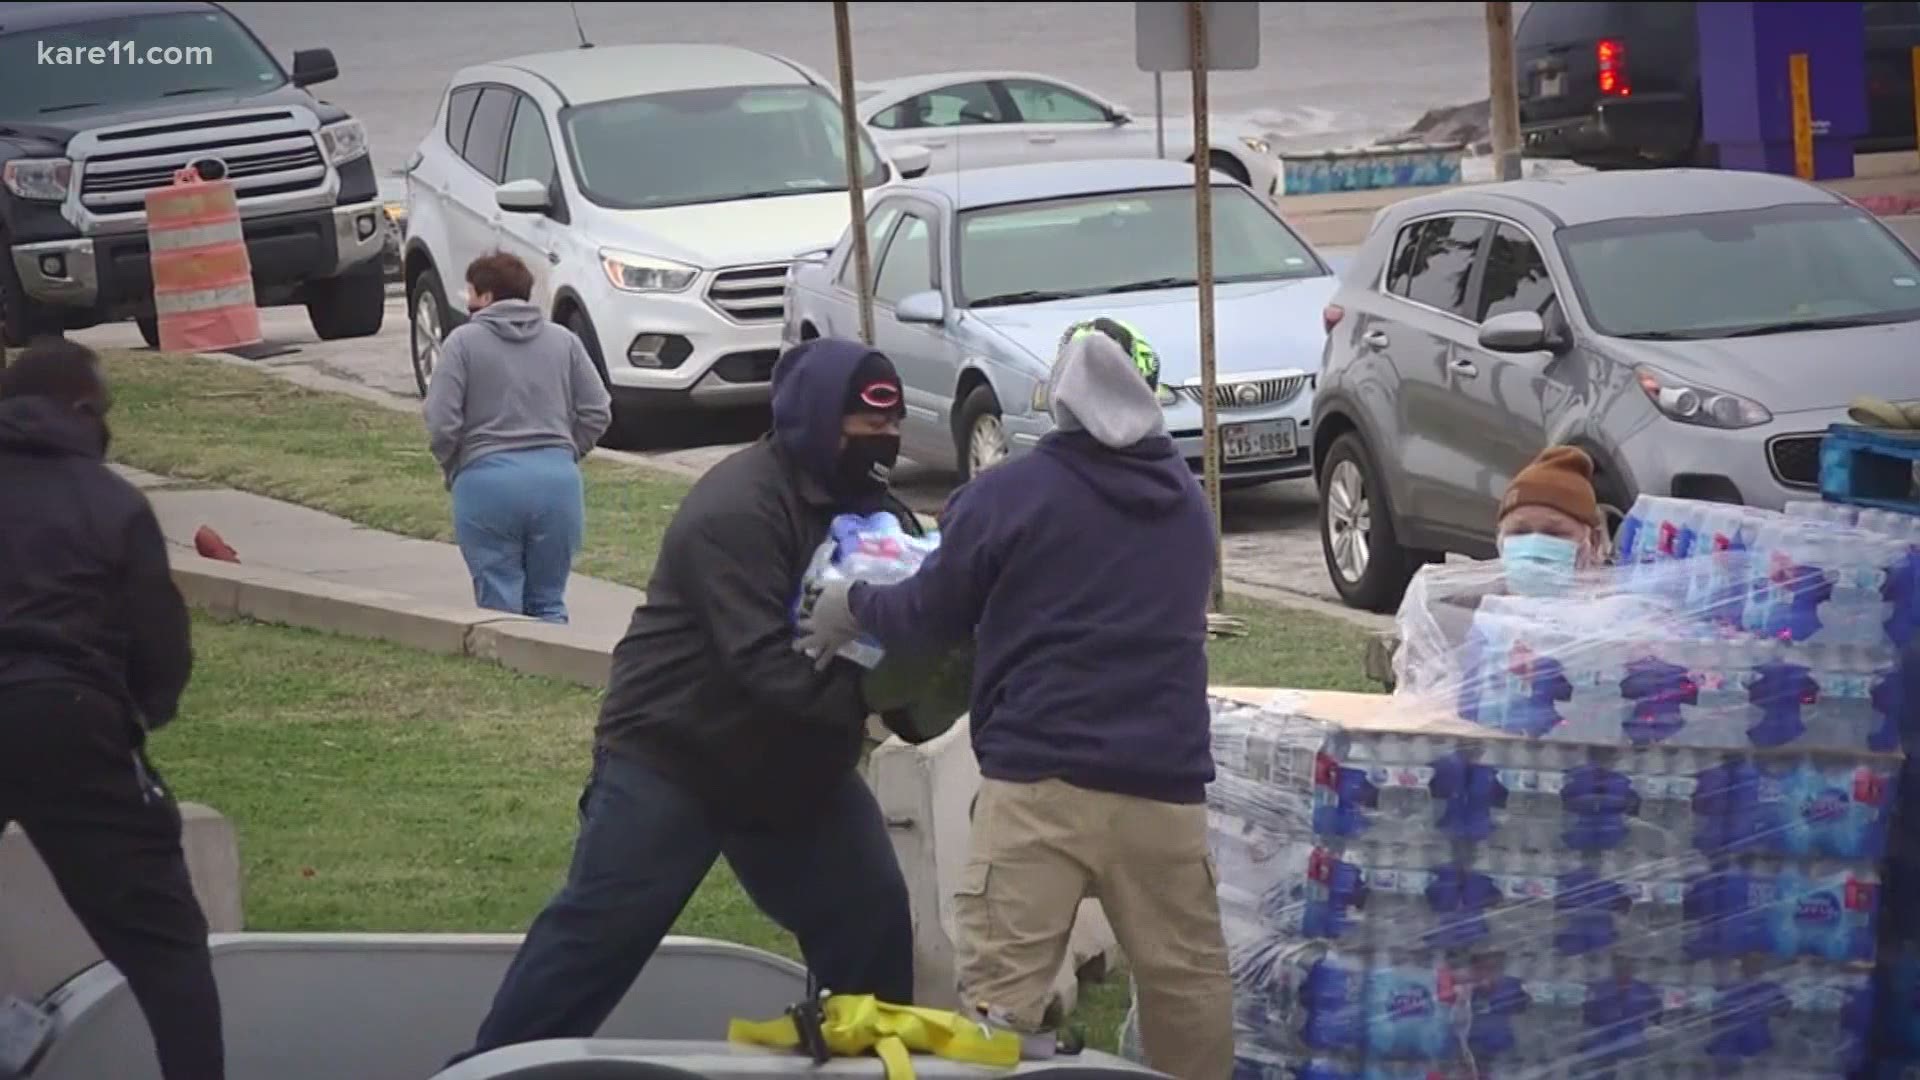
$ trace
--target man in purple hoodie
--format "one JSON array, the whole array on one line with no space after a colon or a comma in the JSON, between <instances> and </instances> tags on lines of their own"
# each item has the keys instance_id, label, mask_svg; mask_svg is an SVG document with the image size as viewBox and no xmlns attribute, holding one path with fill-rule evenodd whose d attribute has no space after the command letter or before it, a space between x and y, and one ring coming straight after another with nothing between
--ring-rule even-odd
<instances>
[{"instance_id":1,"label":"man in purple hoodie","mask_svg":"<svg viewBox=\"0 0 1920 1080\"><path fill-rule=\"evenodd\" d=\"M1211 517L1202 492L1166 431L1153 386L1107 330L1070 335L1050 377L1049 398L1057 429L1033 453L984 473L953 497L942 523L942 545L913 578L897 585L835 587L818 600L801 647L829 649L864 630L894 652L932 655L972 638L976 649L970 736L983 778L955 909L961 999L991 1022L1029 1035L1028 1054L1044 1057L1053 1043L1050 993L1082 898L1099 898L1131 963L1138 990L1143 1048L1152 1067L1187 1080L1224 1080L1232 1074L1231 986L1206 834L1205 787L1212 778L1205 644L1212 555Z\"/></svg>"}]
</instances>

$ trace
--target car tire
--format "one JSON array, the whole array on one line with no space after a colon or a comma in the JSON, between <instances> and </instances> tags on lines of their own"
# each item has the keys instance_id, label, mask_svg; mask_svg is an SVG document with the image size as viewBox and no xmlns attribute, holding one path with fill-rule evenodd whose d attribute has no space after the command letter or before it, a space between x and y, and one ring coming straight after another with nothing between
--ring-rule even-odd
<instances>
[{"instance_id":1,"label":"car tire","mask_svg":"<svg viewBox=\"0 0 1920 1080\"><path fill-rule=\"evenodd\" d=\"M150 349L158 351L160 347L160 337L157 316L136 316L134 321L143 343Z\"/></svg>"},{"instance_id":2,"label":"car tire","mask_svg":"<svg viewBox=\"0 0 1920 1080\"><path fill-rule=\"evenodd\" d=\"M422 271L414 280L408 290L409 346L411 364L418 392L424 398L427 392L445 340L452 328L453 318L441 283L435 270L430 268Z\"/></svg>"},{"instance_id":3,"label":"car tire","mask_svg":"<svg viewBox=\"0 0 1920 1080\"><path fill-rule=\"evenodd\" d=\"M379 260L373 260L336 277L310 283L306 305L313 331L323 341L329 341L374 336L383 326L386 302L384 272Z\"/></svg>"},{"instance_id":4,"label":"car tire","mask_svg":"<svg viewBox=\"0 0 1920 1080\"><path fill-rule=\"evenodd\" d=\"M1339 596L1349 607L1388 614L1396 610L1416 571L1429 558L1401 546L1395 534L1390 510L1371 453L1357 432L1347 432L1331 443L1321 474L1318 516L1324 556L1329 576Z\"/></svg>"},{"instance_id":5,"label":"car tire","mask_svg":"<svg viewBox=\"0 0 1920 1080\"><path fill-rule=\"evenodd\" d=\"M956 418L955 433L956 458L961 482L970 481L982 472L1005 461L1009 450L1000 403L990 385L982 383L971 390L964 398Z\"/></svg>"},{"instance_id":6,"label":"car tire","mask_svg":"<svg viewBox=\"0 0 1920 1080\"><path fill-rule=\"evenodd\" d=\"M58 312L48 309L29 298L13 264L9 237L0 232L0 345L20 347L43 335L58 335L65 329L63 320Z\"/></svg>"}]
</instances>

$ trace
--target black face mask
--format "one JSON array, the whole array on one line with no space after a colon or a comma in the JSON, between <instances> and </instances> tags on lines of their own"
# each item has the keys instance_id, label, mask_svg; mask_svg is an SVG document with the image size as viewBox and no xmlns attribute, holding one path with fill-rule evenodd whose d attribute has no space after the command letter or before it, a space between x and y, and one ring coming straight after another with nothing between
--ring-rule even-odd
<instances>
[{"instance_id":1,"label":"black face mask","mask_svg":"<svg viewBox=\"0 0 1920 1080\"><path fill-rule=\"evenodd\" d=\"M901 443L899 435L848 436L838 458L835 481L839 493L855 496L878 495L887 489L892 469L898 459Z\"/></svg>"}]
</instances>

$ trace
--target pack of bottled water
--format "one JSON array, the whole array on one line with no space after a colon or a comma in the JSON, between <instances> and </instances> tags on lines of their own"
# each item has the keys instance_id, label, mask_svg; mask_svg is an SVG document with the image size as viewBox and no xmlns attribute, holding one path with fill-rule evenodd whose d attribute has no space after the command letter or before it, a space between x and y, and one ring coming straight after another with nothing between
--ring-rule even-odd
<instances>
[{"instance_id":1,"label":"pack of bottled water","mask_svg":"<svg viewBox=\"0 0 1920 1080\"><path fill-rule=\"evenodd\" d=\"M793 608L796 620L810 611L824 584L838 579L884 585L897 583L911 577L940 544L937 531L918 537L907 532L892 513L882 512L870 515L842 514L833 518L828 539L817 548L805 572ZM843 645L838 654L871 670L878 666L885 653L881 645L868 636Z\"/></svg>"},{"instance_id":2,"label":"pack of bottled water","mask_svg":"<svg viewBox=\"0 0 1920 1080\"><path fill-rule=\"evenodd\" d=\"M1281 693L1263 705L1216 701L1213 736L1218 777L1208 791L1208 822L1235 990L1236 1077L1329 1080L1795 1078L1844 1078L1865 1062L1873 1038L1874 962L1882 931L1885 857L1902 759L1876 751L1637 743L1616 726L1611 739L1544 738L1483 726L1441 706L1453 697ZM1129 1014L1122 1049L1143 1061L1138 1015Z\"/></svg>"}]
</instances>

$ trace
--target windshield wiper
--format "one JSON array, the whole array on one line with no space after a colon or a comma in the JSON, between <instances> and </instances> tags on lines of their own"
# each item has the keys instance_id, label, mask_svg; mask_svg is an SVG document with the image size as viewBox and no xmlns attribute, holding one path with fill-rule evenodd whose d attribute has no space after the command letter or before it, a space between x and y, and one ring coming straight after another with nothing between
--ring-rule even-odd
<instances>
[{"instance_id":1,"label":"windshield wiper","mask_svg":"<svg viewBox=\"0 0 1920 1080\"><path fill-rule=\"evenodd\" d=\"M1665 331L1644 331L1613 335L1626 340L1664 342L1699 341L1715 335L1710 332Z\"/></svg>"},{"instance_id":2,"label":"windshield wiper","mask_svg":"<svg viewBox=\"0 0 1920 1080\"><path fill-rule=\"evenodd\" d=\"M202 86L177 89L164 92L161 96L167 98L214 92L228 92L235 88L220 86Z\"/></svg>"},{"instance_id":3,"label":"windshield wiper","mask_svg":"<svg viewBox=\"0 0 1920 1080\"><path fill-rule=\"evenodd\" d=\"M1193 278L1175 277L1163 277L1132 282L1100 290L1102 294L1115 294L1196 286L1197 282Z\"/></svg>"},{"instance_id":4,"label":"windshield wiper","mask_svg":"<svg viewBox=\"0 0 1920 1080\"><path fill-rule=\"evenodd\" d=\"M1822 319L1810 319L1794 320L1733 330L1720 336L1731 338L1754 337L1786 333L1883 325L1893 320L1882 317L1858 316L1844 316Z\"/></svg>"},{"instance_id":5,"label":"windshield wiper","mask_svg":"<svg viewBox=\"0 0 1920 1080\"><path fill-rule=\"evenodd\" d=\"M1079 291L1039 290L1035 289L996 294L972 301L968 306L975 308L1045 302L1056 300L1077 298L1089 294Z\"/></svg>"},{"instance_id":6,"label":"windshield wiper","mask_svg":"<svg viewBox=\"0 0 1920 1080\"><path fill-rule=\"evenodd\" d=\"M100 106L100 102L77 102L66 104L43 107L37 111L41 114L46 114Z\"/></svg>"}]
</instances>

